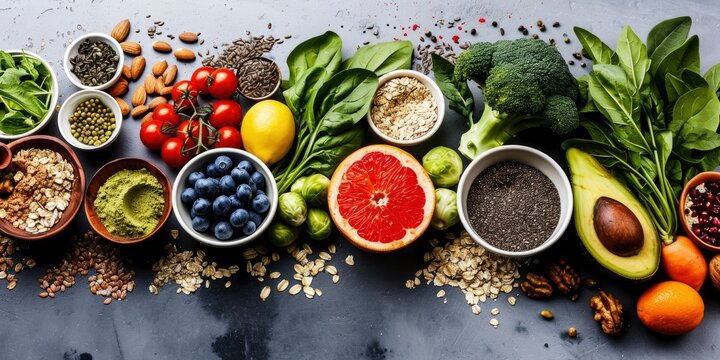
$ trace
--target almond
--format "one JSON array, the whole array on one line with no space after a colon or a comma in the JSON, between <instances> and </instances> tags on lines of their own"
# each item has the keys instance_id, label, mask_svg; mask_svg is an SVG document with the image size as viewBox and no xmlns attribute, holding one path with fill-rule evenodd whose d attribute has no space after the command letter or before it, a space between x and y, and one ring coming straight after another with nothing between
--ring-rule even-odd
<instances>
[{"instance_id":1,"label":"almond","mask_svg":"<svg viewBox=\"0 0 720 360\"><path fill-rule=\"evenodd\" d=\"M117 102L119 106L123 117L127 116L130 112L130 107L128 103L121 98L118 97L114 97L115 101Z\"/></svg>"},{"instance_id":2,"label":"almond","mask_svg":"<svg viewBox=\"0 0 720 360\"><path fill-rule=\"evenodd\" d=\"M171 85L174 81L177 74L177 65L173 65L173 66L168 67L163 74L163 80L165 85Z\"/></svg>"},{"instance_id":3,"label":"almond","mask_svg":"<svg viewBox=\"0 0 720 360\"><path fill-rule=\"evenodd\" d=\"M122 76L126 79L131 79L131 70L129 66L127 65L123 65L122 72Z\"/></svg>"},{"instance_id":4,"label":"almond","mask_svg":"<svg viewBox=\"0 0 720 360\"><path fill-rule=\"evenodd\" d=\"M133 81L134 81L138 80L144 71L146 63L146 59L142 56L138 56L134 58L133 59L131 63L131 77Z\"/></svg>"},{"instance_id":5,"label":"almond","mask_svg":"<svg viewBox=\"0 0 720 360\"><path fill-rule=\"evenodd\" d=\"M144 123L149 121L153 119L153 112L148 112L143 118L141 121L141 123Z\"/></svg>"},{"instance_id":6,"label":"almond","mask_svg":"<svg viewBox=\"0 0 720 360\"><path fill-rule=\"evenodd\" d=\"M128 55L133 56L140 55L142 51L141 45L139 43L130 41L125 41L127 42L121 42L120 45L124 53Z\"/></svg>"},{"instance_id":7,"label":"almond","mask_svg":"<svg viewBox=\"0 0 720 360\"><path fill-rule=\"evenodd\" d=\"M129 19L124 19L117 24L111 31L111 37L112 37L119 42L125 41L129 34L130 30L130 23Z\"/></svg>"},{"instance_id":8,"label":"almond","mask_svg":"<svg viewBox=\"0 0 720 360\"><path fill-rule=\"evenodd\" d=\"M146 114L147 113L149 109L148 106L144 105L138 105L140 106L136 106L132 109L131 114L133 118L138 118Z\"/></svg>"},{"instance_id":9,"label":"almond","mask_svg":"<svg viewBox=\"0 0 720 360\"><path fill-rule=\"evenodd\" d=\"M178 61L191 62L195 60L195 54L192 50L185 48L179 48L174 51L174 55Z\"/></svg>"},{"instance_id":10,"label":"almond","mask_svg":"<svg viewBox=\"0 0 720 360\"><path fill-rule=\"evenodd\" d=\"M150 74L148 74L145 79L144 84L144 88L146 93L150 95L154 93L155 91L155 84L156 82L154 77Z\"/></svg>"},{"instance_id":11,"label":"almond","mask_svg":"<svg viewBox=\"0 0 720 360\"><path fill-rule=\"evenodd\" d=\"M172 46L166 42L157 40L159 41L154 41L152 44L153 49L158 52L165 53L170 53L172 50Z\"/></svg>"},{"instance_id":12,"label":"almond","mask_svg":"<svg viewBox=\"0 0 720 360\"><path fill-rule=\"evenodd\" d=\"M158 94L161 89L165 87L164 82L162 76L160 76L156 78L155 79L154 93Z\"/></svg>"},{"instance_id":13,"label":"almond","mask_svg":"<svg viewBox=\"0 0 720 360\"><path fill-rule=\"evenodd\" d=\"M198 41L198 36L196 33L190 32L182 32L178 37L182 42L189 43L194 43Z\"/></svg>"},{"instance_id":14,"label":"almond","mask_svg":"<svg viewBox=\"0 0 720 360\"><path fill-rule=\"evenodd\" d=\"M138 86L135 90L132 96L131 101L132 105L135 107L142 105L144 105L146 101L147 95L145 88L142 86Z\"/></svg>"},{"instance_id":15,"label":"almond","mask_svg":"<svg viewBox=\"0 0 720 360\"><path fill-rule=\"evenodd\" d=\"M128 81L122 78L121 77L108 91L108 92L111 96L116 97L123 97L128 91Z\"/></svg>"},{"instance_id":16,"label":"almond","mask_svg":"<svg viewBox=\"0 0 720 360\"><path fill-rule=\"evenodd\" d=\"M157 90L158 95L164 96L169 95L170 95L173 87L171 86L168 86L164 87L158 91Z\"/></svg>"},{"instance_id":17,"label":"almond","mask_svg":"<svg viewBox=\"0 0 720 360\"><path fill-rule=\"evenodd\" d=\"M153 75L157 76L161 76L167 68L168 67L168 63L164 60L160 60L153 65L152 70Z\"/></svg>"},{"instance_id":18,"label":"almond","mask_svg":"<svg viewBox=\"0 0 720 360\"><path fill-rule=\"evenodd\" d=\"M155 98L148 104L148 108L150 109L154 109L158 106L162 104L166 104L167 103L167 99L161 96Z\"/></svg>"}]
</instances>

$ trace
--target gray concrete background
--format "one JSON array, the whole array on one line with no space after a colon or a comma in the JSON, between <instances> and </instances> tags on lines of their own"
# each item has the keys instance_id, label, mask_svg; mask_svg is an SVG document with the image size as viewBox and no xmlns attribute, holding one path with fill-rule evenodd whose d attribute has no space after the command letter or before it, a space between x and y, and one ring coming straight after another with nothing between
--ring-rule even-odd
<instances>
[{"instance_id":1,"label":"gray concrete background","mask_svg":"<svg viewBox=\"0 0 720 360\"><path fill-rule=\"evenodd\" d=\"M547 302L536 302L519 295L517 305L511 308L503 298L483 304L481 316L472 315L459 289L447 288L447 303L434 297L438 288L424 285L410 292L403 284L421 265L430 234L402 252L386 255L372 255L357 250L339 238L339 260L352 253L357 264L353 269L337 261L343 279L334 287L327 276L319 276L313 284L323 289L324 296L313 300L274 294L264 304L257 298L262 285L244 275L233 277L231 289L224 289L220 281L192 296L175 295L174 286L165 287L157 297L145 291L152 277L149 267L177 223L170 221L164 234L148 245L124 249L138 274L136 291L125 301L107 306L87 291L84 279L78 279L77 285L52 301L39 299L35 281L47 267L56 263L71 234L88 228L83 215L79 215L75 227L59 238L30 247L40 266L20 274L18 287L13 292L0 288L0 359L243 359L317 358L322 359L437 359L441 358L552 359L590 358L601 359L719 358L717 343L720 318L718 294L707 285L703 292L706 303L705 322L693 333L673 339L650 334L637 320L634 301L645 286L609 279L581 257L571 233L553 250L568 253L578 262L582 272L600 280L604 288L616 294L625 305L629 326L619 339L602 335L587 304L592 292L585 290L577 303L559 297ZM642 38L659 19L689 14L695 23L692 32L700 35L704 70L720 60L720 47L715 42L720 24L720 5L714 1L621 1L617 0L575 1L363 1L204 1L1 1L0 6L0 49L26 48L37 52L50 61L59 78L63 98L76 91L65 77L60 64L65 46L77 36L90 31L108 32L119 19L131 18L133 29L142 29L140 34L131 33L131 39L142 42L149 65L159 57L149 48L151 41L144 32L155 20L165 21L162 32L177 34L185 30L201 32L206 44L190 48L217 53L212 47L244 35L247 29L255 34L294 35L270 55L283 65L286 55L300 40L331 29L342 35L346 55L362 42L406 37L417 44L419 35L427 28L445 36L460 35L461 41L494 40L500 36L488 23L496 19L506 31L506 38L518 37L517 26L534 24L537 19L562 22L561 29L550 29L545 36L559 40L574 24L591 30L613 46L623 24L630 24ZM160 163L158 156L145 150L137 139L138 121L127 119L120 139L104 153L80 154L89 177L108 160L123 156L139 156ZM446 125L431 142L414 150L419 155L439 142L456 148L465 121L451 114ZM517 142L531 144L560 158L557 138L524 134ZM457 17L479 31L475 38L455 29L437 30L433 25L436 19L452 20ZM240 262L240 251L210 252L222 266ZM499 329L489 327L490 309L499 307ZM536 313L546 307L557 315L553 322L541 320ZM185 250L198 247L183 234L176 243ZM573 44L558 47L567 57L580 46L572 35ZM367 23L379 25L379 38L362 32ZM578 327L579 338L570 340L565 333L569 326ZM278 269L290 275L292 262L285 258ZM188 76L198 63L181 67L180 76ZM58 135L56 124L52 124L43 132ZM418 31L401 28L419 24ZM487 19L486 25L478 22L480 16ZM575 67L577 75L588 70Z\"/></svg>"}]
</instances>

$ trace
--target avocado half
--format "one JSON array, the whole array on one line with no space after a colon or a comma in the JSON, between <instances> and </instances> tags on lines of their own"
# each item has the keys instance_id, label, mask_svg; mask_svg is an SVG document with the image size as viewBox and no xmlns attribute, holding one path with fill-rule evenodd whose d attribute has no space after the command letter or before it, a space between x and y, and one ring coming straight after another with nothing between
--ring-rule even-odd
<instances>
[{"instance_id":1,"label":"avocado half","mask_svg":"<svg viewBox=\"0 0 720 360\"><path fill-rule=\"evenodd\" d=\"M570 170L574 201L574 221L579 238L589 253L597 262L610 271L622 277L633 280L644 280L650 278L658 269L660 258L660 242L655 228L647 211L627 187L620 182L591 155L576 148L571 148L566 151L566 156ZM637 219L642 229L642 243L631 256L622 256L612 252L603 243L598 235L594 221L596 205L601 198L614 200L625 206Z\"/></svg>"}]
</instances>

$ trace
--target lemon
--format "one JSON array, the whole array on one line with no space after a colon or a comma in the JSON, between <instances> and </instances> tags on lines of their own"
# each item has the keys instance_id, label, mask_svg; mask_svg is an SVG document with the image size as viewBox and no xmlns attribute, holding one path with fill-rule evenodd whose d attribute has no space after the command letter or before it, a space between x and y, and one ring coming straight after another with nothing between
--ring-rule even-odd
<instances>
[{"instance_id":1,"label":"lemon","mask_svg":"<svg viewBox=\"0 0 720 360\"><path fill-rule=\"evenodd\" d=\"M241 129L241 135L245 150L256 156L268 165L274 164L283 158L289 151L293 143L295 136L295 123L290 109L283 103L273 100L264 100L257 103L248 110L242 122Z\"/></svg>"}]
</instances>

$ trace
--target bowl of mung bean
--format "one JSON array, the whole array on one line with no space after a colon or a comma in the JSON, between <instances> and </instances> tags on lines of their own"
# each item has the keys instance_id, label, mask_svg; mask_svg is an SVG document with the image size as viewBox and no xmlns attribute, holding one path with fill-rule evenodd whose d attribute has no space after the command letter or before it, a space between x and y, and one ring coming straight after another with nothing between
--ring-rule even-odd
<instances>
[{"instance_id":1,"label":"bowl of mung bean","mask_svg":"<svg viewBox=\"0 0 720 360\"><path fill-rule=\"evenodd\" d=\"M118 103L107 93L97 90L82 90L68 97L60 109L58 117L58 127L63 138L76 149L87 151L97 151L107 147L116 140L120 132L122 124L122 115Z\"/></svg>"},{"instance_id":2,"label":"bowl of mung bean","mask_svg":"<svg viewBox=\"0 0 720 360\"><path fill-rule=\"evenodd\" d=\"M104 90L114 85L121 76L124 63L123 51L119 43L109 35L101 33L88 33L77 38L68 46L64 55L64 71L71 82L76 86L82 89Z\"/></svg>"}]
</instances>

